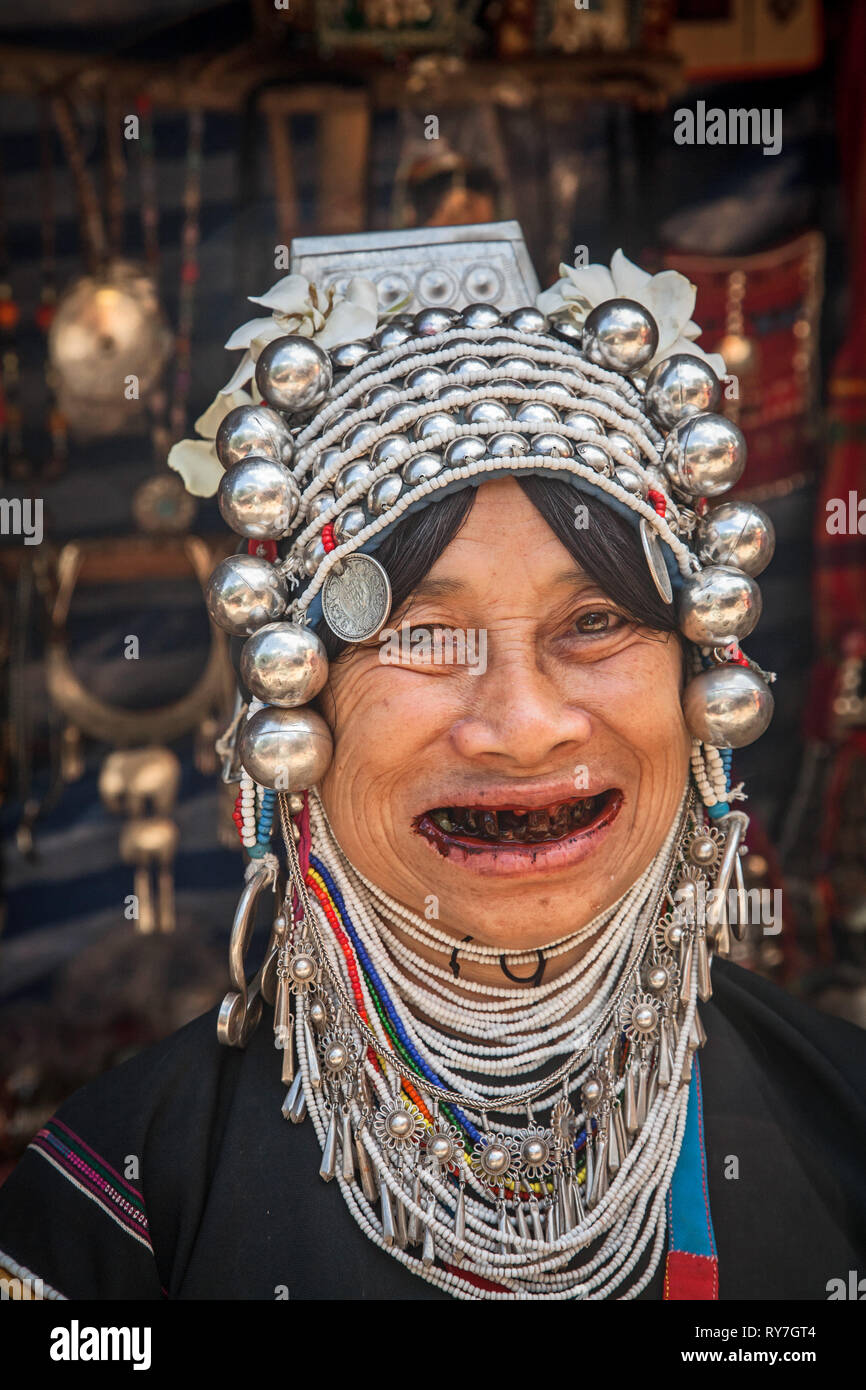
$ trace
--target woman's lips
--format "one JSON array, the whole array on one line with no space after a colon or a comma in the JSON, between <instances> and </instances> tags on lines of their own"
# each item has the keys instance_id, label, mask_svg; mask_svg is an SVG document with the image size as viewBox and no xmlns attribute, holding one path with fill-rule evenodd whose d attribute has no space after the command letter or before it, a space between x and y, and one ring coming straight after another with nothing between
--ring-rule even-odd
<instances>
[{"instance_id":1,"label":"woman's lips","mask_svg":"<svg viewBox=\"0 0 866 1390\"><path fill-rule=\"evenodd\" d=\"M442 856L479 874L493 876L517 876L531 872L562 870L580 862L596 850L618 815L624 799L619 788L610 788L593 798L579 799L593 801L591 818L585 820L580 809L576 813L579 824L557 833L556 818L558 812L561 820L564 802L552 803L550 807L521 808L517 806L460 808L460 828L448 831L433 819L434 810L425 812L414 820L413 828ZM496 828L490 818L491 811L499 819L500 814L511 812L526 817L531 826L529 834L548 833L549 839L505 839L481 838L465 832L464 823L468 818L467 811L474 817L485 835L492 836ZM541 831L545 816L550 826Z\"/></svg>"}]
</instances>

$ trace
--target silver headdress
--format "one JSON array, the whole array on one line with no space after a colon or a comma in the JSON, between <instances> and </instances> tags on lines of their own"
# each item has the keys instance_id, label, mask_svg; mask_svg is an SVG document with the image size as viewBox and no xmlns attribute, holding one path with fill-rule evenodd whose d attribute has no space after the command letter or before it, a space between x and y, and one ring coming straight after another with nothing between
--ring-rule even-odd
<instances>
[{"instance_id":1,"label":"silver headdress","mask_svg":"<svg viewBox=\"0 0 866 1390\"><path fill-rule=\"evenodd\" d=\"M650 575L664 603L676 604L679 628L692 645L693 672L682 701L695 746L693 768L701 797L714 818L728 813L724 751L748 744L766 730L774 707L766 676L739 648L760 617L761 597L755 579L773 555L773 530L768 518L753 504L716 501L742 477L746 445L738 427L719 413L723 385L704 354L677 351L656 361L660 329L646 305L626 297L609 298L577 317L569 304L548 314L535 307L537 285L517 223L311 239L293 243L293 270L312 270L334 290L361 272L377 279L380 301L400 298L399 313L384 312L371 337L326 350L311 338L290 333L270 340L257 357L255 381L264 402L231 409L219 427L215 448L226 470L218 487L221 514L241 537L281 542L282 558L237 554L218 565L209 585L209 613L226 631L246 637L241 672L256 703L240 734L240 759L258 785L297 793L316 783L329 764L330 731L308 704L328 678L324 648L312 629L321 617L346 642L371 639L388 619L391 586L374 552L397 523L441 494L503 475L530 472L566 479L580 496L593 493L638 525Z\"/></svg>"}]
</instances>

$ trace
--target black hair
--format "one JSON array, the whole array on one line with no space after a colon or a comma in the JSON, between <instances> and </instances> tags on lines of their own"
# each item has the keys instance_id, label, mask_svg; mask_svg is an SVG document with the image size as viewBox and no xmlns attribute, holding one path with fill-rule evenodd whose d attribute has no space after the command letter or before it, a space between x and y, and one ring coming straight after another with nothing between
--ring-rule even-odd
<instances>
[{"instance_id":1,"label":"black hair","mask_svg":"<svg viewBox=\"0 0 866 1390\"><path fill-rule=\"evenodd\" d=\"M650 576L638 533L628 520L592 494L579 492L562 480L532 473L515 479L570 555L634 625L651 633L678 633L675 608L663 602ZM394 527L375 554L388 573L392 589L392 614L398 611L460 530L474 503L476 490L471 485L435 500ZM324 644L330 661L335 661L351 647L333 634L323 619L314 628ZM575 501L586 504L588 525L580 530L575 526Z\"/></svg>"}]
</instances>

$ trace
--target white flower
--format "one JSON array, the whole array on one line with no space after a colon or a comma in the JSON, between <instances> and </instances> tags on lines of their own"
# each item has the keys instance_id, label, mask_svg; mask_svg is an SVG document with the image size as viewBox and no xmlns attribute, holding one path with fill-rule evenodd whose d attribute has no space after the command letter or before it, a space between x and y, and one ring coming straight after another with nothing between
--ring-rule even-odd
<instances>
[{"instance_id":1,"label":"white flower","mask_svg":"<svg viewBox=\"0 0 866 1390\"><path fill-rule=\"evenodd\" d=\"M670 269L652 276L632 263L619 248L613 255L610 269L600 264L593 264L583 267L560 265L560 280L537 297L536 306L545 314L569 317L577 326L581 326L592 309L607 300L619 297L631 299L643 305L653 315L659 330L658 349L647 370L666 358L677 353L688 353L708 362L720 378L726 373L725 361L719 353L708 354L694 342L702 330L691 319L697 289L684 275Z\"/></svg>"},{"instance_id":2,"label":"white flower","mask_svg":"<svg viewBox=\"0 0 866 1390\"><path fill-rule=\"evenodd\" d=\"M208 408L196 421L194 427L200 439L182 439L171 448L167 460L168 466L179 473L188 492L197 497L210 497L216 493L224 469L217 456L214 441L222 420L229 411L239 405L253 404L253 398L244 390L237 389L230 392L220 392Z\"/></svg>"},{"instance_id":3,"label":"white flower","mask_svg":"<svg viewBox=\"0 0 866 1390\"><path fill-rule=\"evenodd\" d=\"M244 356L223 391L228 392L246 384L253 376L257 359L264 347L274 339L291 334L308 337L325 349L370 336L375 330L378 317L377 287L370 281L357 276L349 282L344 295L338 295L332 286L326 293L297 273L282 277L263 297L250 297L251 302L271 310L271 316L251 319L234 332L225 345L228 350L244 349Z\"/></svg>"}]
</instances>

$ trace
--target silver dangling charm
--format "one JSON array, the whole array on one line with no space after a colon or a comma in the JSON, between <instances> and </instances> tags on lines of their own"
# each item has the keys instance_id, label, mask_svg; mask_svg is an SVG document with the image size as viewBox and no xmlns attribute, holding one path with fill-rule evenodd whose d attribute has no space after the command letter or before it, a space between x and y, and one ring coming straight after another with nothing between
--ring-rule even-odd
<instances>
[{"instance_id":1,"label":"silver dangling charm","mask_svg":"<svg viewBox=\"0 0 866 1390\"><path fill-rule=\"evenodd\" d=\"M515 1218L515 1224L518 1235L524 1239L529 1239L529 1230L526 1220L525 1209L525 1203L520 1197L518 1187L515 1185L514 1196Z\"/></svg>"},{"instance_id":2,"label":"silver dangling charm","mask_svg":"<svg viewBox=\"0 0 866 1390\"><path fill-rule=\"evenodd\" d=\"M636 1134L639 1126L634 1070L634 1066L630 1061L626 1068L624 1093L625 1097L624 1112L625 1127L628 1135L632 1136Z\"/></svg>"},{"instance_id":3,"label":"silver dangling charm","mask_svg":"<svg viewBox=\"0 0 866 1390\"><path fill-rule=\"evenodd\" d=\"M363 1122L356 1136L356 1151L359 1179L364 1196L371 1205L375 1202L377 1195L377 1190L374 1171L369 1155L363 1141Z\"/></svg>"},{"instance_id":4,"label":"silver dangling charm","mask_svg":"<svg viewBox=\"0 0 866 1390\"><path fill-rule=\"evenodd\" d=\"M545 1239L548 1244L554 1244L558 1236L556 1206L552 1201L547 1210L545 1217Z\"/></svg>"},{"instance_id":5,"label":"silver dangling charm","mask_svg":"<svg viewBox=\"0 0 866 1390\"><path fill-rule=\"evenodd\" d=\"M509 1249L509 1243L508 1239L511 1229L508 1219L506 1206L504 1196L499 1199L498 1208L499 1206L498 1231L501 1253L507 1254Z\"/></svg>"},{"instance_id":6,"label":"silver dangling charm","mask_svg":"<svg viewBox=\"0 0 866 1390\"><path fill-rule=\"evenodd\" d=\"M595 1170L588 1204L590 1208L594 1208L604 1196L608 1187L608 1177L606 1159L607 1137L603 1132L597 1140L598 1146L595 1156Z\"/></svg>"},{"instance_id":7,"label":"silver dangling charm","mask_svg":"<svg viewBox=\"0 0 866 1390\"><path fill-rule=\"evenodd\" d=\"M413 1211L409 1216L408 1227L408 1242L410 1246L417 1246L422 1240L422 1222L420 1216ZM413 1199L415 1206L420 1206L421 1200L421 1182L420 1175L416 1173L413 1188Z\"/></svg>"},{"instance_id":8,"label":"silver dangling charm","mask_svg":"<svg viewBox=\"0 0 866 1390\"><path fill-rule=\"evenodd\" d=\"M544 1238L544 1231L539 1207L536 1194L530 1190L530 1215L533 1237L536 1241L543 1242Z\"/></svg>"},{"instance_id":9,"label":"silver dangling charm","mask_svg":"<svg viewBox=\"0 0 866 1390\"><path fill-rule=\"evenodd\" d=\"M585 1214L578 1181L576 1175L572 1175L570 1178L571 1198L574 1216L574 1225L580 1225L585 1219Z\"/></svg>"},{"instance_id":10,"label":"silver dangling charm","mask_svg":"<svg viewBox=\"0 0 866 1390\"><path fill-rule=\"evenodd\" d=\"M692 934L683 937L680 970L681 979L680 984L679 998L682 1005L687 1005L691 997L692 948Z\"/></svg>"},{"instance_id":11,"label":"silver dangling charm","mask_svg":"<svg viewBox=\"0 0 866 1390\"><path fill-rule=\"evenodd\" d=\"M406 1209L398 1195L394 1200L394 1214L395 1242L401 1249L405 1249L409 1243Z\"/></svg>"},{"instance_id":12,"label":"silver dangling charm","mask_svg":"<svg viewBox=\"0 0 866 1390\"><path fill-rule=\"evenodd\" d=\"M629 1143L621 1105L617 1104L612 1109L612 1119L613 1129L616 1135L620 1159L620 1166L624 1163L629 1151Z\"/></svg>"},{"instance_id":13,"label":"silver dangling charm","mask_svg":"<svg viewBox=\"0 0 866 1390\"><path fill-rule=\"evenodd\" d=\"M355 1178L355 1170L351 1123L349 1106L345 1105L342 1111L341 1144L341 1156L342 1160L341 1169L344 1180L351 1183Z\"/></svg>"},{"instance_id":14,"label":"silver dangling charm","mask_svg":"<svg viewBox=\"0 0 866 1390\"><path fill-rule=\"evenodd\" d=\"M335 1177L337 1158L337 1114L336 1107L332 1107L325 1142L322 1153L322 1159L318 1175L325 1181L331 1181Z\"/></svg>"},{"instance_id":15,"label":"silver dangling charm","mask_svg":"<svg viewBox=\"0 0 866 1390\"><path fill-rule=\"evenodd\" d=\"M637 1103L636 1108L638 1127L640 1127L645 1123L648 1109L648 1067L646 1062L642 1060L639 1065L638 1073Z\"/></svg>"},{"instance_id":16,"label":"silver dangling charm","mask_svg":"<svg viewBox=\"0 0 866 1390\"><path fill-rule=\"evenodd\" d=\"M708 945L705 931L700 931L697 936L697 980L698 996L701 1001L705 1002L711 998L712 992Z\"/></svg>"},{"instance_id":17,"label":"silver dangling charm","mask_svg":"<svg viewBox=\"0 0 866 1390\"><path fill-rule=\"evenodd\" d=\"M436 1261L436 1248L431 1225L427 1224L425 1228L421 1259L424 1266L428 1268ZM436 1201L435 1196L431 1196L427 1209L427 1215L431 1223L435 1218Z\"/></svg>"},{"instance_id":18,"label":"silver dangling charm","mask_svg":"<svg viewBox=\"0 0 866 1390\"><path fill-rule=\"evenodd\" d=\"M306 1116L306 1102L302 1086L303 1078L300 1070L296 1075L283 1103L282 1112L285 1118L296 1124L301 1123Z\"/></svg>"},{"instance_id":19,"label":"silver dangling charm","mask_svg":"<svg viewBox=\"0 0 866 1390\"><path fill-rule=\"evenodd\" d=\"M465 1183L460 1179L455 1215L455 1227L454 1232L456 1241L461 1241L465 1239L465 1198L464 1193ZM465 1252L455 1247L453 1258L454 1264L459 1266L465 1257Z\"/></svg>"},{"instance_id":20,"label":"silver dangling charm","mask_svg":"<svg viewBox=\"0 0 866 1390\"><path fill-rule=\"evenodd\" d=\"M318 1090L321 1086L322 1080L317 1051L309 1021L305 1013L303 1021L303 1032L305 1047L307 1054L310 1079L311 1085Z\"/></svg>"},{"instance_id":21,"label":"silver dangling charm","mask_svg":"<svg viewBox=\"0 0 866 1390\"><path fill-rule=\"evenodd\" d=\"M383 1176L379 1184L379 1193L381 1205L381 1219L384 1244L389 1247L395 1245L396 1235L390 1191Z\"/></svg>"},{"instance_id":22,"label":"silver dangling charm","mask_svg":"<svg viewBox=\"0 0 866 1390\"><path fill-rule=\"evenodd\" d=\"M666 1019L661 1021L659 1033L658 1052L658 1063L657 1074L659 1087L666 1088L670 1085L672 1076L671 1052Z\"/></svg>"},{"instance_id":23,"label":"silver dangling charm","mask_svg":"<svg viewBox=\"0 0 866 1390\"><path fill-rule=\"evenodd\" d=\"M608 1131L609 1139L607 1151L607 1164L609 1176L613 1177L620 1168L622 1160L619 1147L619 1136L614 1117L614 1111L612 1108Z\"/></svg>"}]
</instances>

